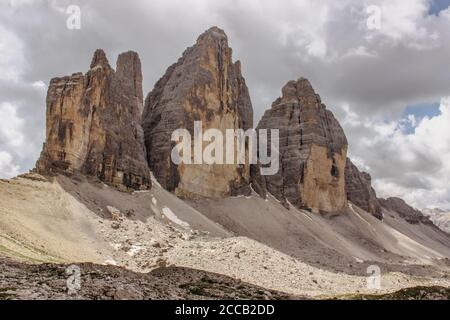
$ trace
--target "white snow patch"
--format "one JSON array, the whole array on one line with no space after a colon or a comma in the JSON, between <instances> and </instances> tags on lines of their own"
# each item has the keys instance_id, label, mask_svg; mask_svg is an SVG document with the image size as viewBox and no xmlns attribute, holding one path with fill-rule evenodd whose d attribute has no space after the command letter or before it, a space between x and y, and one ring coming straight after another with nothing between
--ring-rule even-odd
<instances>
[{"instance_id":1,"label":"white snow patch","mask_svg":"<svg viewBox=\"0 0 450 320\"><path fill-rule=\"evenodd\" d=\"M152 197L152 203L155 205L157 205L157 201L155 197Z\"/></svg>"},{"instance_id":2,"label":"white snow patch","mask_svg":"<svg viewBox=\"0 0 450 320\"><path fill-rule=\"evenodd\" d=\"M151 178L151 182L155 185L161 188L161 186L157 180L154 176L152 172L150 172Z\"/></svg>"},{"instance_id":3,"label":"white snow patch","mask_svg":"<svg viewBox=\"0 0 450 320\"><path fill-rule=\"evenodd\" d=\"M369 222L365 219L356 211L351 203L349 203L349 206L352 212L360 219L368 225L371 230L375 233L376 233L376 231L374 227L372 226L370 222Z\"/></svg>"},{"instance_id":4,"label":"white snow patch","mask_svg":"<svg viewBox=\"0 0 450 320\"><path fill-rule=\"evenodd\" d=\"M150 190L137 190L133 191L133 194L141 194L150 193Z\"/></svg>"},{"instance_id":5,"label":"white snow patch","mask_svg":"<svg viewBox=\"0 0 450 320\"><path fill-rule=\"evenodd\" d=\"M186 228L189 228L190 226L187 222L183 221L176 216L171 209L167 207L163 207L162 209L163 213L168 219L174 223Z\"/></svg>"},{"instance_id":6,"label":"white snow patch","mask_svg":"<svg viewBox=\"0 0 450 320\"><path fill-rule=\"evenodd\" d=\"M108 265L117 266L117 262L113 259L109 259L104 261L104 265Z\"/></svg>"}]
</instances>

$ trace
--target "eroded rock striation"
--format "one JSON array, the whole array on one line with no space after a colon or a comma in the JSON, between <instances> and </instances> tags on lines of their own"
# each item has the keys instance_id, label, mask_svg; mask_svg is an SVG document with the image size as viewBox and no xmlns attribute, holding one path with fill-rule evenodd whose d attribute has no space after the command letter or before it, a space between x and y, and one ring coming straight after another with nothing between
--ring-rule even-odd
<instances>
[{"instance_id":1,"label":"eroded rock striation","mask_svg":"<svg viewBox=\"0 0 450 320\"><path fill-rule=\"evenodd\" d=\"M344 210L347 205L345 186L345 170L347 150L347 140L342 128L331 112L322 103L320 97L316 94L308 80L301 78L296 81L290 81L282 88L282 96L273 103L271 109L267 110L258 125L257 129L279 129L280 143L280 169L277 174L258 177L258 187L264 187L275 197L286 204L289 202L296 207L311 210L315 212L338 212Z\"/></svg>"},{"instance_id":2,"label":"eroded rock striation","mask_svg":"<svg viewBox=\"0 0 450 320\"><path fill-rule=\"evenodd\" d=\"M194 198L199 196L206 197L220 197L245 193L249 193L250 165L198 164L174 164L171 160L171 151L176 142L171 142L172 131L185 127L194 139L194 121L202 121L202 130L219 129L225 137L225 129L247 129L253 126L253 111L247 87L241 72L240 62L232 63L232 51L228 44L227 36L220 28L213 27L201 35L194 46L188 48L177 62L168 68L165 74L157 83L146 99L143 117L143 126L149 166L160 184L165 188L181 197Z\"/></svg>"},{"instance_id":3,"label":"eroded rock striation","mask_svg":"<svg viewBox=\"0 0 450 320\"><path fill-rule=\"evenodd\" d=\"M352 162L349 158L347 158L345 171L345 175L347 199L359 207L368 212L380 220L383 218L381 205L380 204L375 191L372 187L371 181L372 181L370 174L365 172L361 172Z\"/></svg>"},{"instance_id":4,"label":"eroded rock striation","mask_svg":"<svg viewBox=\"0 0 450 320\"><path fill-rule=\"evenodd\" d=\"M103 50L96 50L87 74L76 73L71 76L52 79L47 93L46 138L41 155L36 165L36 170L41 173L61 172L70 173L80 173L97 177L101 180L114 186L135 189L149 188L151 184L145 154L143 131L140 124L143 104L141 62L136 52L125 52L118 56L116 72L110 65Z\"/></svg>"}]
</instances>

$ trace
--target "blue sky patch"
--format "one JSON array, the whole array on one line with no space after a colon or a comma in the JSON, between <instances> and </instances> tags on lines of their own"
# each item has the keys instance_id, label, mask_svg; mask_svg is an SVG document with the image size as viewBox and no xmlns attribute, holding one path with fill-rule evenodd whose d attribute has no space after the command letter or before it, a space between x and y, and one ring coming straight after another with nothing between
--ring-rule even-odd
<instances>
[{"instance_id":1,"label":"blue sky patch","mask_svg":"<svg viewBox=\"0 0 450 320\"><path fill-rule=\"evenodd\" d=\"M434 103L422 103L414 105L408 106L405 109L403 113L401 122L403 131L408 134L414 133L415 126L408 120L408 115L414 115L416 121L416 125L425 117L431 118L440 115L440 111L439 109L440 105L439 101Z\"/></svg>"},{"instance_id":2,"label":"blue sky patch","mask_svg":"<svg viewBox=\"0 0 450 320\"><path fill-rule=\"evenodd\" d=\"M430 0L430 5L429 14L434 15L438 15L440 11L447 9L450 5L450 0Z\"/></svg>"}]
</instances>

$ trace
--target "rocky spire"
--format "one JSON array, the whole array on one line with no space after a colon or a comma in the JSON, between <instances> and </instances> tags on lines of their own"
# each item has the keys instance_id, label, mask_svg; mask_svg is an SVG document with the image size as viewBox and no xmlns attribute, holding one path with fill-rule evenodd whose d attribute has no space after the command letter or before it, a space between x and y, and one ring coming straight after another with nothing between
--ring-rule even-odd
<instances>
[{"instance_id":1,"label":"rocky spire","mask_svg":"<svg viewBox=\"0 0 450 320\"><path fill-rule=\"evenodd\" d=\"M91 63L91 68L85 75L78 73L69 76L51 79L47 95L47 110L46 141L36 168L40 173L54 173L58 172L73 173L77 172L97 177L104 182L120 187L138 189L150 187L149 170L145 160L145 152L142 129L140 125L140 115L142 108L142 78L138 54L129 52L121 55L118 61L118 73L111 68L103 50L96 50Z\"/></svg>"},{"instance_id":2,"label":"rocky spire","mask_svg":"<svg viewBox=\"0 0 450 320\"><path fill-rule=\"evenodd\" d=\"M187 49L177 63L169 67L164 75L157 83L146 99L143 121L149 166L162 186L181 196L188 197L204 196L209 197L220 197L249 191L249 165L188 165L172 163L170 156L172 147L171 133L178 128L187 128L193 136L194 121L202 121L204 131L211 128L220 130L224 135L226 129L248 128L252 126L253 112L248 90L241 72L240 63L232 63L232 49L228 46L228 39L223 30L213 27L200 35L195 45Z\"/></svg>"},{"instance_id":3,"label":"rocky spire","mask_svg":"<svg viewBox=\"0 0 450 320\"><path fill-rule=\"evenodd\" d=\"M132 51L128 51L120 54L117 61L116 72L116 76L122 80L122 84L125 90L129 91L132 96L136 98L135 104L139 106L139 119L143 110L143 93L142 84L143 78L142 73L141 62L139 57L137 53Z\"/></svg>"},{"instance_id":4,"label":"rocky spire","mask_svg":"<svg viewBox=\"0 0 450 320\"><path fill-rule=\"evenodd\" d=\"M91 61L90 69L92 69L98 66L103 67L105 67L109 69L111 68L109 64L108 60L105 53L102 49L97 49L94 53L94 55Z\"/></svg>"},{"instance_id":5,"label":"rocky spire","mask_svg":"<svg viewBox=\"0 0 450 320\"><path fill-rule=\"evenodd\" d=\"M258 125L257 129L280 129L280 169L277 175L257 177L253 179L259 190L265 187L269 192L286 205L288 201L294 206L318 212L338 212L344 210L347 204L344 174L347 150L347 140L342 128L332 114L321 101L320 97L316 94L308 80L301 78L296 81L290 81L282 88L282 96L273 103L271 109L267 110Z\"/></svg>"}]
</instances>

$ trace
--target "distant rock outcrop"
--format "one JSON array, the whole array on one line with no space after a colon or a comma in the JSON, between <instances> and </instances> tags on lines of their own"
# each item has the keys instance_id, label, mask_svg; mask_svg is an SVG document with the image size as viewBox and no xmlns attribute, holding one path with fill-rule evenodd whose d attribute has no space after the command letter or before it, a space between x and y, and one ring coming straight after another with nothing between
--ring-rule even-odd
<instances>
[{"instance_id":1,"label":"distant rock outcrop","mask_svg":"<svg viewBox=\"0 0 450 320\"><path fill-rule=\"evenodd\" d=\"M145 159L144 139L140 121L143 104L141 62L136 52L121 53L117 61L117 71L113 70L109 64L105 54L102 50L96 50L89 70L85 75L78 73L65 77L52 79L47 93L46 138L42 152L35 169L41 173L61 172L72 173L78 172L97 177L101 180L114 186L135 189L147 188L151 185L148 166Z\"/></svg>"},{"instance_id":2,"label":"distant rock outcrop","mask_svg":"<svg viewBox=\"0 0 450 320\"><path fill-rule=\"evenodd\" d=\"M263 176L255 178L260 189L266 187L268 192L284 203L288 201L296 207L307 209L317 212L338 212L344 210L347 205L344 174L345 169L347 152L347 140L342 128L331 112L322 103L320 97L314 91L308 80L302 78L296 81L290 81L282 88L282 96L273 103L271 109L267 110L258 125L257 129L279 129L280 141L280 171L274 175Z\"/></svg>"},{"instance_id":3,"label":"distant rock outcrop","mask_svg":"<svg viewBox=\"0 0 450 320\"><path fill-rule=\"evenodd\" d=\"M188 48L177 62L168 68L165 74L157 83L146 99L143 117L143 126L147 150L148 163L158 182L165 188L182 197L220 197L250 192L250 165L194 164L174 164L171 160L171 151L175 143L171 141L172 131L184 127L194 136L194 121L202 121L203 132L209 129L218 129L225 135L225 129L251 128L253 121L253 111L247 87L241 72L240 62L232 63L232 51L229 47L226 34L219 28L213 27L201 35L194 46Z\"/></svg>"},{"instance_id":4,"label":"distant rock outcrop","mask_svg":"<svg viewBox=\"0 0 450 320\"><path fill-rule=\"evenodd\" d=\"M392 197L387 199L379 199L381 204L385 209L393 211L397 213L410 224L417 224L420 222L424 224L433 225L432 221L427 217L420 211L410 206L401 198Z\"/></svg>"},{"instance_id":5,"label":"distant rock outcrop","mask_svg":"<svg viewBox=\"0 0 450 320\"><path fill-rule=\"evenodd\" d=\"M370 213L381 221L383 217L381 206L377 198L376 193L371 184L371 177L368 173L359 171L359 170L352 162L349 158L347 158L345 171L345 175L347 199L359 207Z\"/></svg>"}]
</instances>

